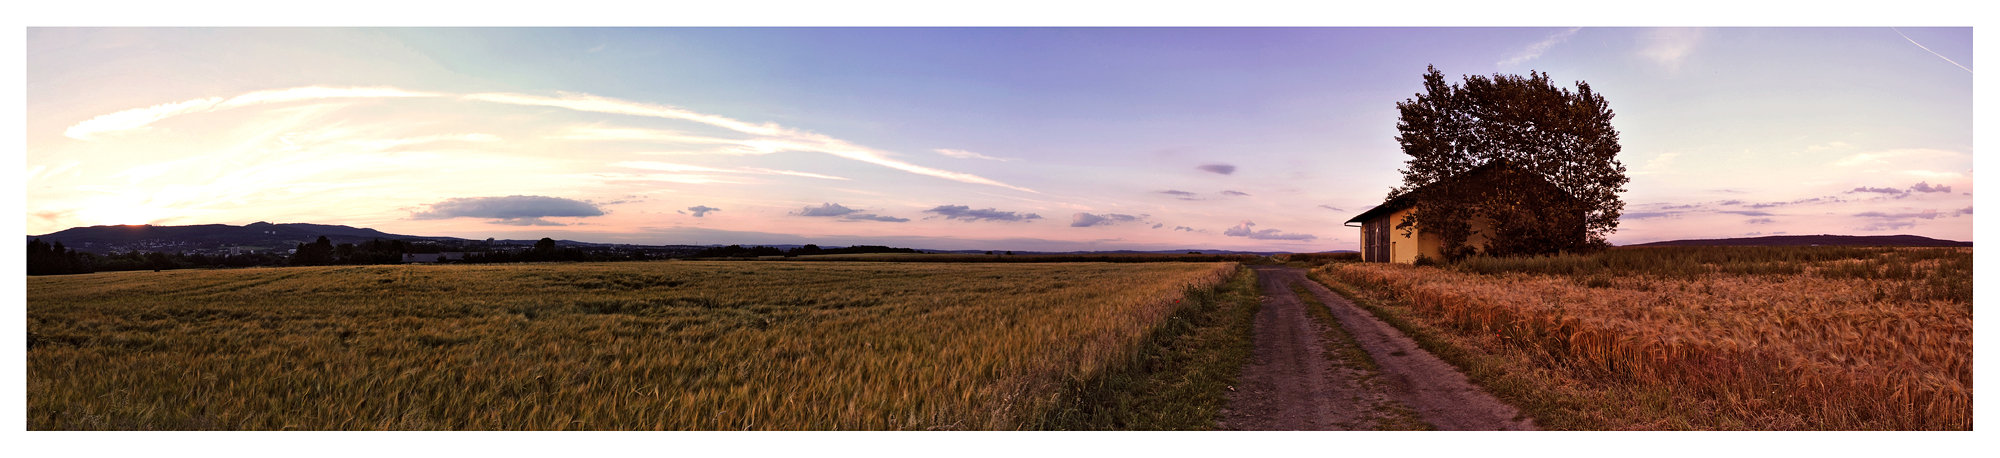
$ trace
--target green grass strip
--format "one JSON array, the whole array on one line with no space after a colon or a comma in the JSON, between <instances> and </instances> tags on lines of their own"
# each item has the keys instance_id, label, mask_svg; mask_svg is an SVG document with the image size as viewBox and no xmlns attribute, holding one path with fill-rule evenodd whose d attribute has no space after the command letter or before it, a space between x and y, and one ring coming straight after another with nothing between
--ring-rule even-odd
<instances>
[{"instance_id":1,"label":"green grass strip","mask_svg":"<svg viewBox=\"0 0 2000 458\"><path fill-rule=\"evenodd\" d=\"M1253 270L1241 267L1234 277L1214 288L1187 292L1189 304L1170 316L1152 338L1143 344L1133 359L1122 365L1113 367L1095 379L1068 384L1055 406L1032 429L1049 430L1159 430L1166 431L1213 430L1219 411L1226 405L1226 389L1235 384L1241 368L1251 359L1254 345L1251 335L1254 318L1260 307L1256 276Z\"/></svg>"}]
</instances>

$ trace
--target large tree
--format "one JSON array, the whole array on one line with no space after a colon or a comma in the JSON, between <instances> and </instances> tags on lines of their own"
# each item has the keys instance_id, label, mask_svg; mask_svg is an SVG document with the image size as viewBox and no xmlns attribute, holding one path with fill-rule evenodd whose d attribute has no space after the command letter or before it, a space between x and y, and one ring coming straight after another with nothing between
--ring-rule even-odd
<instances>
[{"instance_id":1,"label":"large tree","mask_svg":"<svg viewBox=\"0 0 2000 458\"><path fill-rule=\"evenodd\" d=\"M1425 92L1399 104L1398 141L1407 156L1403 185L1390 190L1389 199L1408 196L1415 201L1416 213L1397 227L1406 231L1416 228L1442 236L1442 254L1452 259L1474 254L1507 255L1589 251L1608 246L1604 237L1615 230L1624 204L1618 195L1627 181L1624 167L1615 156L1621 151L1608 103L1581 80L1574 91L1554 85L1545 72L1521 75L1466 76L1462 84L1449 84L1433 65L1424 76ZM1509 170L1525 170L1533 177L1519 177L1517 173L1495 174L1483 180L1447 180L1496 161L1514 165ZM1484 253L1465 244L1474 231L1468 223L1479 217L1493 222ZM1522 178L1544 179L1567 196L1554 196L1517 185Z\"/></svg>"}]
</instances>

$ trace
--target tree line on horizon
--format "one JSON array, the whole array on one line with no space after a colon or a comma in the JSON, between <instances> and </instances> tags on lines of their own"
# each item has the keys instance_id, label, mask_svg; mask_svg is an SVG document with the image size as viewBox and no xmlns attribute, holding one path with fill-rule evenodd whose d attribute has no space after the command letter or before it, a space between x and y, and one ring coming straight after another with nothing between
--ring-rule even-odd
<instances>
[{"instance_id":1,"label":"tree line on horizon","mask_svg":"<svg viewBox=\"0 0 2000 458\"><path fill-rule=\"evenodd\" d=\"M28 275L80 274L98 272L195 268L303 266L328 265L379 265L404 263L405 254L441 253L448 250L463 249L467 254L461 259L453 259L452 263L589 262L636 261L665 258L640 251L586 250L575 247L560 248L552 238L543 238L530 249L516 251L487 249L483 247L452 247L437 243L379 239L358 243L333 243L324 235L313 242L296 244L293 254L262 252L225 255L133 251L100 255L68 248L59 241L44 242L37 238L28 242Z\"/></svg>"},{"instance_id":2,"label":"tree line on horizon","mask_svg":"<svg viewBox=\"0 0 2000 458\"><path fill-rule=\"evenodd\" d=\"M185 268L275 266L286 265L288 258L282 255L267 253L248 253L231 256L159 252L143 253L136 251L99 255L67 248L59 241L45 243L36 238L28 243L27 267L28 275L47 275L80 274L104 271L163 270Z\"/></svg>"},{"instance_id":3,"label":"tree line on horizon","mask_svg":"<svg viewBox=\"0 0 2000 458\"><path fill-rule=\"evenodd\" d=\"M787 256L845 254L879 254L898 253L917 254L921 251L910 248L896 248L883 246L858 245L841 248L822 248L815 244L808 244L790 249L781 249L774 247L760 245L746 248L740 245L733 245L707 248L696 252L690 256L695 258L736 257Z\"/></svg>"}]
</instances>

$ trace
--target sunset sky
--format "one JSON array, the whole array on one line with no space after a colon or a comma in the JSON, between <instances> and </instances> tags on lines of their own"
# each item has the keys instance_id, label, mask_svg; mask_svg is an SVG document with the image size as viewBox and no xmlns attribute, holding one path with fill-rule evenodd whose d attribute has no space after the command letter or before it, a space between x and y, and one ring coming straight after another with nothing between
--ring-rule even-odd
<instances>
[{"instance_id":1,"label":"sunset sky","mask_svg":"<svg viewBox=\"0 0 2000 458\"><path fill-rule=\"evenodd\" d=\"M100 224L318 223L369 227L397 234L651 244L875 244L936 249L1081 250L1236 249L1304 252L1357 249L1358 229L1342 226L1400 183L1395 104L1415 96L1427 64L1456 81L1468 74L1545 72L1560 84L1586 81L1610 102L1630 179L1615 244L1784 234L1917 235L1954 240L1973 239L1973 41L1971 28L480 28L450 29L234 28L29 28L26 40L26 227L29 235Z\"/></svg>"}]
</instances>

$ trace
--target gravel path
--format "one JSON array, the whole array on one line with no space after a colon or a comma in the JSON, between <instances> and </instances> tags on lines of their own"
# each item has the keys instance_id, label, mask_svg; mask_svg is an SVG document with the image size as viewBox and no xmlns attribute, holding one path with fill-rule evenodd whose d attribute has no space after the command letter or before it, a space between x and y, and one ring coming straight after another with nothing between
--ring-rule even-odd
<instances>
[{"instance_id":1,"label":"gravel path","mask_svg":"<svg viewBox=\"0 0 2000 458\"><path fill-rule=\"evenodd\" d=\"M1486 430L1534 430L1534 424L1515 409L1480 390L1452 366L1427 353L1394 328L1308 278L1302 269L1279 266L1253 266L1259 276L1263 303L1254 325L1255 356L1242 372L1217 425L1220 430L1359 430L1392 429ZM1291 288L1298 283L1329 310L1352 340L1344 339L1308 315L1307 304ZM1339 351L1355 346L1364 351L1376 367L1358 359L1359 352Z\"/></svg>"}]
</instances>

